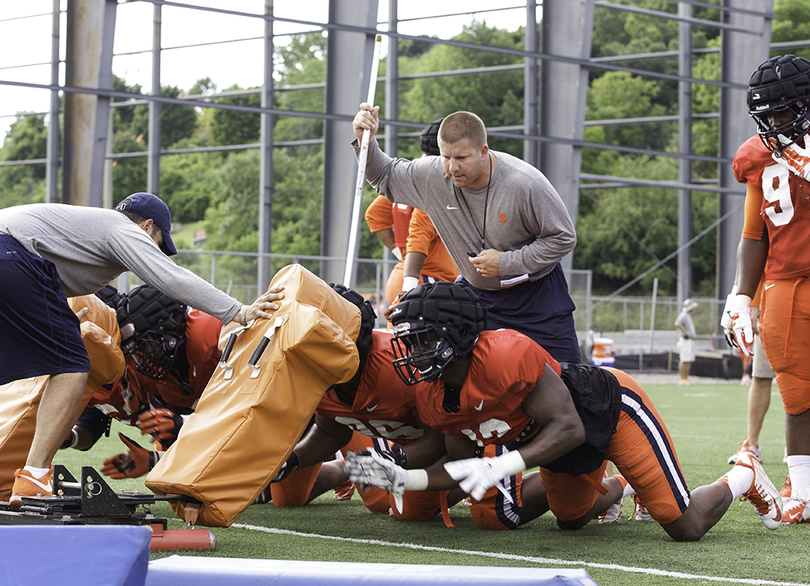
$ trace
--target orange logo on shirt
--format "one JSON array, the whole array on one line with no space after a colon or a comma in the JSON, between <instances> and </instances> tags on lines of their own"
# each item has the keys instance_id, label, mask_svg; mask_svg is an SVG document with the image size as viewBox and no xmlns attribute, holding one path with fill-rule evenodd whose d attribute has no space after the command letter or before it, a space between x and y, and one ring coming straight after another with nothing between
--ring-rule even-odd
<instances>
[{"instance_id":1,"label":"orange logo on shirt","mask_svg":"<svg viewBox=\"0 0 810 586\"><path fill-rule=\"evenodd\" d=\"M500 213L499 215L499 219L500 223L506 223L506 214L504 213Z\"/></svg>"}]
</instances>

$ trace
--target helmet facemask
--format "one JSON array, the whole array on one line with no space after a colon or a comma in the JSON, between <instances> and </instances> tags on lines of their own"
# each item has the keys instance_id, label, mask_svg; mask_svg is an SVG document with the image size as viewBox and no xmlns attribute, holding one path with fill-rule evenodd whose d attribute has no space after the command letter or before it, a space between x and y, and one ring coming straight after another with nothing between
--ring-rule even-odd
<instances>
[{"instance_id":1,"label":"helmet facemask","mask_svg":"<svg viewBox=\"0 0 810 586\"><path fill-rule=\"evenodd\" d=\"M450 342L441 330L432 324L425 323L424 319L420 318L417 322L402 322L395 325L391 342L395 358L393 363L395 370L402 381L407 385L413 385L419 382L431 382L437 380L445 369L458 358Z\"/></svg>"},{"instance_id":2,"label":"helmet facemask","mask_svg":"<svg viewBox=\"0 0 810 586\"><path fill-rule=\"evenodd\" d=\"M765 147L781 156L783 149L788 147L805 136L810 128L810 120L808 120L808 107L802 100L785 104L776 104L763 111L749 113L757 125L757 132ZM773 114L785 112L789 111L794 115L793 119L779 126L774 126Z\"/></svg>"},{"instance_id":3,"label":"helmet facemask","mask_svg":"<svg viewBox=\"0 0 810 586\"><path fill-rule=\"evenodd\" d=\"M174 336L151 331L136 333L121 344L122 351L126 357L134 357L136 371L158 382L163 382L174 367L178 357L177 351L181 342Z\"/></svg>"},{"instance_id":4,"label":"helmet facemask","mask_svg":"<svg viewBox=\"0 0 810 586\"><path fill-rule=\"evenodd\" d=\"M126 294L125 300L118 305L117 313L122 336L121 349L125 356L134 358L136 371L159 382L163 382L169 373L180 368L185 359L181 352L185 343L186 305L169 297L148 285L141 285Z\"/></svg>"}]
</instances>

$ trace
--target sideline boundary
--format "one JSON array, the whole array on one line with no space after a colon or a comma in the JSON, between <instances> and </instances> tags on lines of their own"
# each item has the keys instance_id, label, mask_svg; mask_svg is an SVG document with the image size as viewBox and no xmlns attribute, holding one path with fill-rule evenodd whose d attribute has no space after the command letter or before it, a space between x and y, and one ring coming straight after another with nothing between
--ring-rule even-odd
<instances>
[{"instance_id":1,"label":"sideline boundary","mask_svg":"<svg viewBox=\"0 0 810 586\"><path fill-rule=\"evenodd\" d=\"M734 584L743 584L763 586L810 586L810 584L745 578L736 578L709 576L667 571L651 568L645 568L581 561L576 561L501 553L428 546L410 543L400 543L376 540L333 536L257 526L248 524L234 523L231 527L274 534L323 539L368 545L375 545L467 555L528 562L535 564L544 564L615 570L630 573L635 573L685 579L691 579Z\"/></svg>"}]
</instances>

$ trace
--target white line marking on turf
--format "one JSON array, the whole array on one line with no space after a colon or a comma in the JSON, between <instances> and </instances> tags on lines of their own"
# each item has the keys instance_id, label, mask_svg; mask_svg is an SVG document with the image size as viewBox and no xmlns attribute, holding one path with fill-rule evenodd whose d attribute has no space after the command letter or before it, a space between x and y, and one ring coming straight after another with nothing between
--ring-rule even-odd
<instances>
[{"instance_id":1,"label":"white line marking on turf","mask_svg":"<svg viewBox=\"0 0 810 586\"><path fill-rule=\"evenodd\" d=\"M378 545L419 550L469 555L528 562L539 564L547 564L567 566L587 567L677 578L702 580L706 581L765 586L810 586L810 584L753 579L740 579L689 574L680 572L673 572L649 568L643 568L588 562L525 556L503 553L456 549L384 541L324 535L235 523L231 527L282 535L290 535L302 537L310 537L369 545Z\"/></svg>"}]
</instances>

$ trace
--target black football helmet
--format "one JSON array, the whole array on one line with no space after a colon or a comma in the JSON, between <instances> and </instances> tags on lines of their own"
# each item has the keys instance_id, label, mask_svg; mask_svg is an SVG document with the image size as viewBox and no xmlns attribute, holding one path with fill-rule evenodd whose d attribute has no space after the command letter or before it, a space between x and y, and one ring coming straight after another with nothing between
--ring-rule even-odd
<instances>
[{"instance_id":1,"label":"black football helmet","mask_svg":"<svg viewBox=\"0 0 810 586\"><path fill-rule=\"evenodd\" d=\"M425 126L420 136L420 149L427 155L433 155L437 156L441 154L438 144L438 134L440 126L444 118L440 118Z\"/></svg>"},{"instance_id":2,"label":"black football helmet","mask_svg":"<svg viewBox=\"0 0 810 586\"><path fill-rule=\"evenodd\" d=\"M770 58L761 64L751 76L747 93L747 103L750 115L757 125L758 133L763 143L768 149L781 155L783 149L805 136L810 128L810 61L791 54ZM789 122L776 126L773 119L774 113L790 111L794 116Z\"/></svg>"},{"instance_id":3,"label":"black football helmet","mask_svg":"<svg viewBox=\"0 0 810 586\"><path fill-rule=\"evenodd\" d=\"M402 297L399 304L393 307L390 317L393 325L393 337L391 341L395 357L394 366L398 375L405 384L412 385L422 381L430 382L436 380L450 363L472 351L480 332L486 328L487 311L480 303L478 297L470 287L460 283L436 282L420 284Z\"/></svg>"},{"instance_id":4,"label":"black football helmet","mask_svg":"<svg viewBox=\"0 0 810 586\"><path fill-rule=\"evenodd\" d=\"M121 349L126 357L134 356L138 372L159 382L163 382L176 365L185 342L185 326L187 305L171 298L149 285L142 285L127 292L125 301L118 304L117 315L122 337Z\"/></svg>"}]
</instances>

